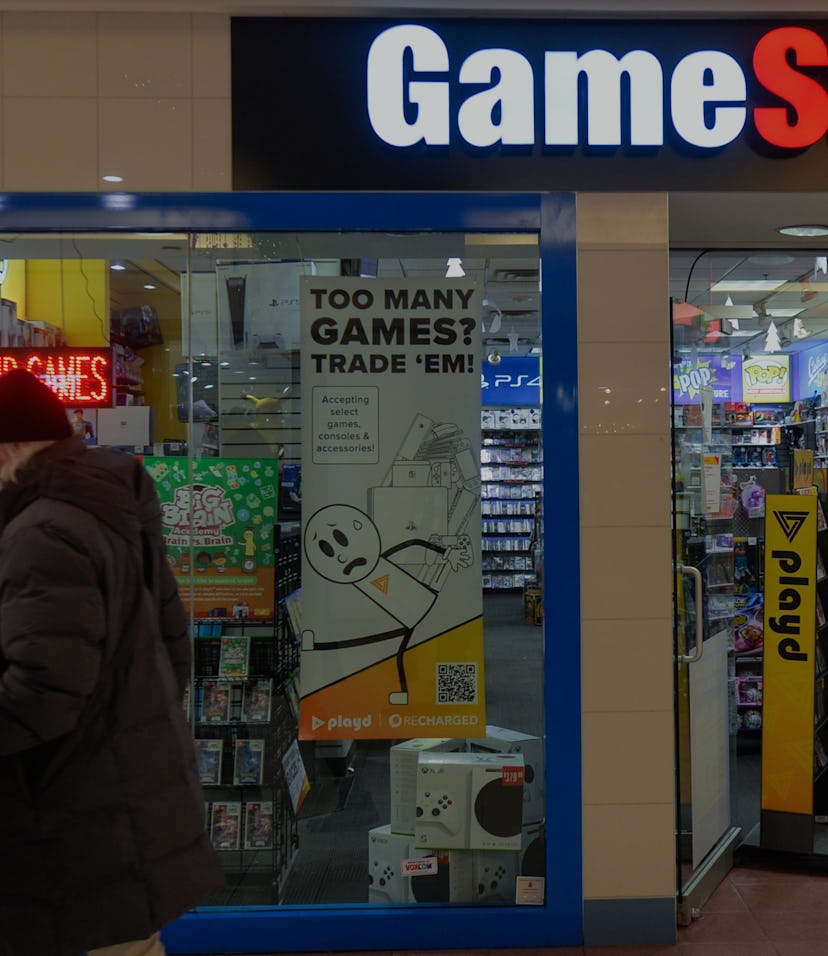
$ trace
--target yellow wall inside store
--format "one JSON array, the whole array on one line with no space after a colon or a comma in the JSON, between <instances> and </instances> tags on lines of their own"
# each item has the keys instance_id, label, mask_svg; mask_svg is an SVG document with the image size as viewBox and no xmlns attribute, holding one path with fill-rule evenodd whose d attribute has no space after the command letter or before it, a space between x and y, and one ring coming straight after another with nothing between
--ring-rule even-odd
<instances>
[{"instance_id":1,"label":"yellow wall inside store","mask_svg":"<svg viewBox=\"0 0 828 956\"><path fill-rule=\"evenodd\" d=\"M85 259L44 260L30 259L26 265L26 319L30 321L45 321L63 329L67 345L78 347L104 346L109 344L109 275L106 261Z\"/></svg>"},{"instance_id":2,"label":"yellow wall inside store","mask_svg":"<svg viewBox=\"0 0 828 956\"><path fill-rule=\"evenodd\" d=\"M7 269L6 278L0 286L0 298L16 302L16 313L18 318L24 318L26 314L27 303L26 288L26 260L13 259L7 261Z\"/></svg>"}]
</instances>

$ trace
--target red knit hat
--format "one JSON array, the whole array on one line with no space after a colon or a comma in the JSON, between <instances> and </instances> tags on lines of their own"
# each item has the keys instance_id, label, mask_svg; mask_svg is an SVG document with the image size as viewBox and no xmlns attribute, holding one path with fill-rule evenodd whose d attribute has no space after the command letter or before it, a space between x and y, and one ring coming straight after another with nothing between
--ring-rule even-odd
<instances>
[{"instance_id":1,"label":"red knit hat","mask_svg":"<svg viewBox=\"0 0 828 956\"><path fill-rule=\"evenodd\" d=\"M55 392L34 375L19 367L0 376L0 443L63 439L71 436L72 430L64 408Z\"/></svg>"}]
</instances>

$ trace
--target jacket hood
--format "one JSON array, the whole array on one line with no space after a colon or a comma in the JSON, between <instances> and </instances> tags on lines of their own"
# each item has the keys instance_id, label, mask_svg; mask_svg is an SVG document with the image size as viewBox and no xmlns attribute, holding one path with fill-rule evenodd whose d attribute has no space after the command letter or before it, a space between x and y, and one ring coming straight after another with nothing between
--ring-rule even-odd
<instances>
[{"instance_id":1,"label":"jacket hood","mask_svg":"<svg viewBox=\"0 0 828 956\"><path fill-rule=\"evenodd\" d=\"M138 471L142 466L132 456L109 449L88 448L80 438L73 437L59 441L37 453L21 470L14 481L0 491L0 524L4 525L35 500L45 498L69 503L93 515L122 537L134 541L142 526L158 514L158 505L150 499L142 503L137 496L140 486Z\"/></svg>"}]
</instances>

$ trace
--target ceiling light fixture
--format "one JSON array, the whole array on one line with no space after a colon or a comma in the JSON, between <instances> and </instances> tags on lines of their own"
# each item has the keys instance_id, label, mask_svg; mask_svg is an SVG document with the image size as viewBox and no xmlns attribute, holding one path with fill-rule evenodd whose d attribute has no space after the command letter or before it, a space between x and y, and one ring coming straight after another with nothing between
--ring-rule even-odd
<instances>
[{"instance_id":1,"label":"ceiling light fixture","mask_svg":"<svg viewBox=\"0 0 828 956\"><path fill-rule=\"evenodd\" d=\"M126 266L118 262L113 262L110 267L111 271L126 271Z\"/></svg>"},{"instance_id":2,"label":"ceiling light fixture","mask_svg":"<svg viewBox=\"0 0 828 956\"><path fill-rule=\"evenodd\" d=\"M102 176L102 180L109 183L118 183L123 182L123 177L119 175L115 174L107 174Z\"/></svg>"},{"instance_id":3,"label":"ceiling light fixture","mask_svg":"<svg viewBox=\"0 0 828 956\"><path fill-rule=\"evenodd\" d=\"M786 280L771 280L766 278L759 280L722 280L713 284L710 291L717 292L771 292L786 284Z\"/></svg>"},{"instance_id":4,"label":"ceiling light fixture","mask_svg":"<svg viewBox=\"0 0 828 956\"><path fill-rule=\"evenodd\" d=\"M783 235L804 238L828 236L828 225L814 224L801 224L779 227L776 231Z\"/></svg>"}]
</instances>

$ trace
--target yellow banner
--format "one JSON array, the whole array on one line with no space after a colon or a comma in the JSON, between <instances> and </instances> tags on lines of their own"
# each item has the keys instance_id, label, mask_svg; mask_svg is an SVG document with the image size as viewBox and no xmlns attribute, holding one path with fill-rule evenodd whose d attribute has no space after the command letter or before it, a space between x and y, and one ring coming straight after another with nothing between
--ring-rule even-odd
<instances>
[{"instance_id":1,"label":"yellow banner","mask_svg":"<svg viewBox=\"0 0 828 956\"><path fill-rule=\"evenodd\" d=\"M486 723L484 694L483 625L481 616L410 650L407 655L411 694L405 706L393 705L386 694L378 694L378 689L394 685L397 667L393 657L306 696L300 709L299 739L369 739L423 737L461 737L483 735Z\"/></svg>"},{"instance_id":2,"label":"yellow banner","mask_svg":"<svg viewBox=\"0 0 828 956\"><path fill-rule=\"evenodd\" d=\"M813 782L815 647L816 614L815 603L816 567L817 497L796 495L769 495L766 499L765 540L764 704L763 710L761 806L763 810L813 814Z\"/></svg>"}]
</instances>

